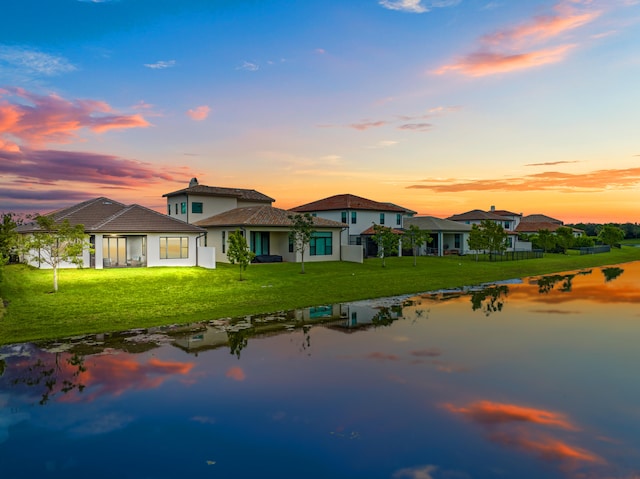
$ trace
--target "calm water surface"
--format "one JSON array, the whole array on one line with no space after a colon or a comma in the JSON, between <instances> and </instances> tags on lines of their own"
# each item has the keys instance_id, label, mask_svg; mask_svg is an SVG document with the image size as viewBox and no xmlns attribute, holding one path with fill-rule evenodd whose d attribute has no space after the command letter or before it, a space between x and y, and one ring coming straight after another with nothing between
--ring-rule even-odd
<instances>
[{"instance_id":1,"label":"calm water surface","mask_svg":"<svg viewBox=\"0 0 640 479\"><path fill-rule=\"evenodd\" d=\"M200 325L81 338L36 345L26 344L0 347L0 473L2 478L256 478L381 478L404 479L529 478L640 478L640 262L601 268L459 291L321 307L235 322L218 321Z\"/></svg>"}]
</instances>

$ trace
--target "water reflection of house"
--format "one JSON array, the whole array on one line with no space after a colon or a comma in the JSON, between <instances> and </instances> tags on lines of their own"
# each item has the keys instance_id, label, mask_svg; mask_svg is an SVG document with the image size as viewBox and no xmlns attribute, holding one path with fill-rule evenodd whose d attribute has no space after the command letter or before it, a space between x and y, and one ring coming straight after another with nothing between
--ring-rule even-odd
<instances>
[{"instance_id":1,"label":"water reflection of house","mask_svg":"<svg viewBox=\"0 0 640 479\"><path fill-rule=\"evenodd\" d=\"M230 346L236 343L237 336L241 336L245 339L265 337L293 331L308 326L343 320L346 316L343 305L337 304L305 308L268 315L259 315L236 321L222 321L217 325L205 325L200 329L179 335L174 335L173 345L187 352L193 353Z\"/></svg>"},{"instance_id":2,"label":"water reflection of house","mask_svg":"<svg viewBox=\"0 0 640 479\"><path fill-rule=\"evenodd\" d=\"M390 324L394 321L402 317L402 309L401 305L384 306L373 306L368 303L352 303L342 305L343 319L326 327L331 329L347 333L351 333L357 331Z\"/></svg>"}]
</instances>

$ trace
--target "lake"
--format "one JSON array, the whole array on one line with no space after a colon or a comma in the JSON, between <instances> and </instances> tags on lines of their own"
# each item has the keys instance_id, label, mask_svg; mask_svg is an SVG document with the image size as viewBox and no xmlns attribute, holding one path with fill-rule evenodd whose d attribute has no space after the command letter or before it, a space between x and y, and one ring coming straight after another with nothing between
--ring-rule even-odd
<instances>
[{"instance_id":1,"label":"lake","mask_svg":"<svg viewBox=\"0 0 640 479\"><path fill-rule=\"evenodd\" d=\"M326 478L348 479L607 478L640 478L640 261L477 287L319 307L233 321L225 319L184 327L167 327L0 348L0 469L3 479L24 478Z\"/></svg>"}]
</instances>

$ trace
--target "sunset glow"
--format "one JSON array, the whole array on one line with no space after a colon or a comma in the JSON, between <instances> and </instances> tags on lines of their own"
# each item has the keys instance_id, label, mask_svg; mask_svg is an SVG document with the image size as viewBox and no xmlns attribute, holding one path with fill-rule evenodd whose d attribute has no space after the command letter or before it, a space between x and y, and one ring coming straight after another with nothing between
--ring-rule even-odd
<instances>
[{"instance_id":1,"label":"sunset glow","mask_svg":"<svg viewBox=\"0 0 640 479\"><path fill-rule=\"evenodd\" d=\"M570 222L640 222L640 179L637 108L640 93L636 85L640 70L636 47L640 42L640 2L620 0L567 0L522 2L397 0L301 2L204 2L197 0L166 2L119 0L51 2L47 0L26 0L3 6L5 22L0 49L0 211L46 212L101 195L165 212L163 194L186 186L193 176L206 185L255 189L276 199L274 206L287 209L332 195L348 193L404 206L421 214L445 217L475 209L499 208L526 214L541 213Z\"/></svg>"}]
</instances>

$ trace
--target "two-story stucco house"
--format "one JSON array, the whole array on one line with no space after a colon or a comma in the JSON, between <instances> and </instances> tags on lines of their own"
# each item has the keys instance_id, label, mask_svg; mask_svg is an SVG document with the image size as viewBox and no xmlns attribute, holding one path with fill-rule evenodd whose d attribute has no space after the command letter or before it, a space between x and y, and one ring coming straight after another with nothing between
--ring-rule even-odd
<instances>
[{"instance_id":1,"label":"two-story stucco house","mask_svg":"<svg viewBox=\"0 0 640 479\"><path fill-rule=\"evenodd\" d=\"M401 230L405 218L413 216L415 212L406 208L390 203L379 202L350 194L339 194L292 208L291 211L302 213L309 213L315 216L343 223L348 226L343 232L341 242L346 245L364 245L367 255L375 255L378 249L371 239L373 232L373 225L383 225L394 229Z\"/></svg>"},{"instance_id":2,"label":"two-story stucco house","mask_svg":"<svg viewBox=\"0 0 640 479\"><path fill-rule=\"evenodd\" d=\"M285 261L298 262L302 261L302 255L295 250L289 236L293 223L289 217L296 212L283 210L272 206L274 199L253 189L232 188L201 185L194 177L187 188L165 194L167 201L167 213L171 216L204 229L207 233L205 241L207 246L214 248L216 262L229 262L227 254L230 235L239 229L245 237L250 250L256 255L255 262ZM342 248L341 234L346 225L339 222L317 217L314 221L315 230L304 256L304 261L333 261L337 260L362 261L362 252L358 249Z\"/></svg>"},{"instance_id":3,"label":"two-story stucco house","mask_svg":"<svg viewBox=\"0 0 640 479\"><path fill-rule=\"evenodd\" d=\"M492 205L490 211L485 211L477 209L460 214L454 215L446 219L469 225L479 225L484 221L492 221L502 226L505 230L507 234L508 247L507 251L531 251L531 243L519 240L516 230L522 219L522 214L519 214L504 210L497 210Z\"/></svg>"},{"instance_id":4,"label":"two-story stucco house","mask_svg":"<svg viewBox=\"0 0 640 479\"><path fill-rule=\"evenodd\" d=\"M254 206L272 205L275 200L253 189L232 188L200 185L194 177L189 183L189 187L162 195L167 199L167 212L168 216L181 220L187 223L195 223L213 216L236 208Z\"/></svg>"}]
</instances>

